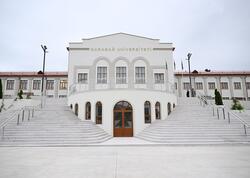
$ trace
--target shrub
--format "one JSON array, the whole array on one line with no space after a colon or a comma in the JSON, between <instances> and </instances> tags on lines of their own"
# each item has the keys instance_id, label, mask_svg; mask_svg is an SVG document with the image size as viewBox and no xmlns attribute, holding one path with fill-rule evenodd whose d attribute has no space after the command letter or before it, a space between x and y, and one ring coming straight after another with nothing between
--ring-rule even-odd
<instances>
[{"instance_id":1,"label":"shrub","mask_svg":"<svg viewBox=\"0 0 250 178\"><path fill-rule=\"evenodd\" d=\"M244 108L237 99L233 98L233 104L231 108L233 110L239 110L240 111L244 109Z\"/></svg>"},{"instance_id":2,"label":"shrub","mask_svg":"<svg viewBox=\"0 0 250 178\"><path fill-rule=\"evenodd\" d=\"M23 91L21 89L18 94L19 99L23 99L23 95L22 97L23 94Z\"/></svg>"},{"instance_id":3,"label":"shrub","mask_svg":"<svg viewBox=\"0 0 250 178\"><path fill-rule=\"evenodd\" d=\"M215 104L218 105L223 105L223 104L222 98L220 93L216 88L215 90Z\"/></svg>"}]
</instances>

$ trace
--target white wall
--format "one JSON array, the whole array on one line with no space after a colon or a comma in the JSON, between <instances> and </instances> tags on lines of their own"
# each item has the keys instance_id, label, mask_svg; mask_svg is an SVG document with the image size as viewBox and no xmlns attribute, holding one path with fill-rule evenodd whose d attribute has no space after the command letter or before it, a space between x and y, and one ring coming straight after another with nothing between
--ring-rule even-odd
<instances>
[{"instance_id":1,"label":"white wall","mask_svg":"<svg viewBox=\"0 0 250 178\"><path fill-rule=\"evenodd\" d=\"M151 115L152 123L155 119L155 104L158 100L161 105L161 119L167 119L167 104L169 101L173 107L173 103L177 104L176 97L174 94L169 94L162 92L149 91L137 90L123 90L125 91L117 90L109 90L111 91L105 90L107 91L96 91L90 92L80 93L73 95L68 98L68 105L72 104L73 106L78 102L78 117L83 120L85 120L85 104L90 101L91 105L91 120L95 123L95 105L99 100L102 104L103 108L103 124L98 125L101 127L111 135L113 135L113 109L116 103L123 100L128 102L132 105L133 109L133 122L134 136L141 131L150 124L144 124L144 101L150 101L151 105Z\"/></svg>"}]
</instances>

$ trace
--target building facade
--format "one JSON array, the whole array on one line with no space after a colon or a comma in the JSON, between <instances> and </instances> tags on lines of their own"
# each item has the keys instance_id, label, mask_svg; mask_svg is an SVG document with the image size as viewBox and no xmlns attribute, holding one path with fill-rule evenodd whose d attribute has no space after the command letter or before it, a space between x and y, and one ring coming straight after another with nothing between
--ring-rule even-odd
<instances>
[{"instance_id":1,"label":"building facade","mask_svg":"<svg viewBox=\"0 0 250 178\"><path fill-rule=\"evenodd\" d=\"M16 98L19 90L22 90L25 96L41 96L42 80L42 75L37 73L38 72L0 72L0 77L2 81L3 94L4 98ZM67 79L67 72L46 72L44 76L44 87L45 95L48 97L53 97L58 98L67 97L68 88Z\"/></svg>"},{"instance_id":2,"label":"building facade","mask_svg":"<svg viewBox=\"0 0 250 178\"><path fill-rule=\"evenodd\" d=\"M230 99L235 98L239 100L250 100L250 71L237 71L239 72L234 71L228 72L211 71L209 72L194 72L190 74L190 76L188 72L175 72L175 85L176 95L180 97L186 96L187 91L190 87L190 81L189 77L191 77L191 87L195 89L196 93L212 98L214 97L214 90L217 89L221 94L224 99Z\"/></svg>"},{"instance_id":3,"label":"building facade","mask_svg":"<svg viewBox=\"0 0 250 178\"><path fill-rule=\"evenodd\" d=\"M44 76L45 77L44 90L47 97L59 98L68 97L68 104L72 110L80 119L92 121L97 124L111 135L117 137L134 136L155 120L162 119L166 119L177 103L177 97L186 97L187 91L190 90L190 82L189 77L191 77L191 84L197 93L212 98L214 97L214 90L218 89L224 99L229 99L236 98L242 100L250 100L250 71L228 72L194 72L190 74L186 72L174 72L173 52L174 48L171 43L160 43L158 39L154 39L122 33L118 33L110 35L87 39L84 39L80 42L69 43L68 51L69 55L68 64L68 72L46 72ZM36 72L0 72L3 88L3 94L5 98L16 98L18 91L23 90L24 95L41 97L42 75Z\"/></svg>"},{"instance_id":4,"label":"building facade","mask_svg":"<svg viewBox=\"0 0 250 178\"><path fill-rule=\"evenodd\" d=\"M214 96L214 90L217 89L221 92L224 99L229 99L236 98L240 100L250 100L250 72L245 71L240 71L236 72L228 71L221 72L215 71L210 72L199 72L195 74L191 74L192 87L196 90L195 91L205 96L213 98ZM41 96L41 84L42 76L34 72L0 72L0 77L2 81L4 98L13 98L17 97L17 94L20 89L23 89L24 94L30 94L30 96ZM67 97L68 93L68 72L46 72L45 78L45 82L46 96L54 98L62 98ZM189 88L190 83L189 78L188 72L174 72L175 90L176 96L181 97L186 97L186 93ZM48 81L48 85L46 88L46 81ZM22 81L22 85L20 84Z\"/></svg>"},{"instance_id":5,"label":"building facade","mask_svg":"<svg viewBox=\"0 0 250 178\"><path fill-rule=\"evenodd\" d=\"M87 120L91 120L97 124L110 134L116 137L134 136L149 124L155 120L160 119L166 119L169 112L176 103L176 96L174 92L173 52L174 49L171 43L160 43L158 39L153 39L121 33L110 35L88 39L84 39L78 43L70 43L68 48L69 54L68 65L69 63L68 74L68 103L73 109L80 119Z\"/></svg>"}]
</instances>

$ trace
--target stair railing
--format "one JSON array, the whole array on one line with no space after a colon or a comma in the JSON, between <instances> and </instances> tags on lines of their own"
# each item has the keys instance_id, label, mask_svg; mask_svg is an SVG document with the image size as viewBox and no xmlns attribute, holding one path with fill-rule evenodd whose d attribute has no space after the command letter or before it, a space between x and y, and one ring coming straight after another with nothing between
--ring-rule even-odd
<instances>
[{"instance_id":1,"label":"stair railing","mask_svg":"<svg viewBox=\"0 0 250 178\"><path fill-rule=\"evenodd\" d=\"M30 121L31 116L33 118L35 114L35 110L40 107L40 104L36 106L25 106L21 108L18 110L13 110L15 111L11 113L9 117L8 117L2 122L0 122L1 138L2 139L4 139L5 129L5 128L9 123L15 119L16 119L16 125L19 125L20 123L25 121L25 112L27 112L27 121Z\"/></svg>"},{"instance_id":2,"label":"stair railing","mask_svg":"<svg viewBox=\"0 0 250 178\"><path fill-rule=\"evenodd\" d=\"M245 135L247 135L247 128L249 128L250 126L246 121L239 116L237 115L229 109L226 109L225 106L221 105L223 106L218 105L218 106L209 102L205 96L198 92L197 95L198 100L199 98L200 104L201 106L206 107L206 106L212 108L213 116L215 116L215 111L216 109L217 117L219 120L220 118L220 112L222 112L223 119L225 120L226 118L226 114L227 112L227 116L228 124L232 123L231 122L231 118L233 118L235 119L243 125L243 127Z\"/></svg>"}]
</instances>

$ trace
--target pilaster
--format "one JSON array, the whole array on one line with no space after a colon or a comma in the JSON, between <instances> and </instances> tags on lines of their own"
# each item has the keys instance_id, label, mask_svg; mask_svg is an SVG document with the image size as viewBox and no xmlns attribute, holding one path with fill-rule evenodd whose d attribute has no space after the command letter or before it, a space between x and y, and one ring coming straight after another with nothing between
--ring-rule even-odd
<instances>
[{"instance_id":1,"label":"pilaster","mask_svg":"<svg viewBox=\"0 0 250 178\"><path fill-rule=\"evenodd\" d=\"M246 87L246 77L241 77L242 82L243 96L245 99L246 101L248 97L248 93Z\"/></svg>"},{"instance_id":2,"label":"pilaster","mask_svg":"<svg viewBox=\"0 0 250 178\"><path fill-rule=\"evenodd\" d=\"M229 87L231 98L235 97L234 96L233 87L232 77L230 76L228 77L229 81Z\"/></svg>"}]
</instances>

